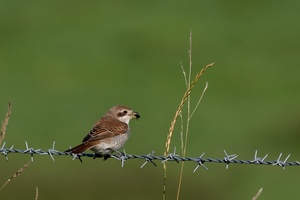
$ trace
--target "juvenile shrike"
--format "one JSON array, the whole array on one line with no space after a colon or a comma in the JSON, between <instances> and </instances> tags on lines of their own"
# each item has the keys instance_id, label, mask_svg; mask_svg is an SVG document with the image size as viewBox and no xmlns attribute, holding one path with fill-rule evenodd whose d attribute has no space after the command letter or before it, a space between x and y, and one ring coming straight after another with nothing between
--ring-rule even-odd
<instances>
[{"instance_id":1,"label":"juvenile shrike","mask_svg":"<svg viewBox=\"0 0 300 200\"><path fill-rule=\"evenodd\" d=\"M109 158L112 153L117 151L124 145L128 138L130 133L129 121L133 118L139 119L140 117L139 113L134 111L126 106L118 105L113 107L102 117L95 124L92 130L86 135L82 141L82 143L78 145L71 149L64 151L66 152L70 152L74 154L82 153L89 149L99 156L105 159Z\"/></svg>"}]
</instances>

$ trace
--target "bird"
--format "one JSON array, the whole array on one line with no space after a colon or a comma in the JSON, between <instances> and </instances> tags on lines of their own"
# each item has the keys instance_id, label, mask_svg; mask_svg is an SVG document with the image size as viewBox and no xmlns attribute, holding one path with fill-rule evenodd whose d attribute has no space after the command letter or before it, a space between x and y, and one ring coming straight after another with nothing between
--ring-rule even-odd
<instances>
[{"instance_id":1,"label":"bird","mask_svg":"<svg viewBox=\"0 0 300 200\"><path fill-rule=\"evenodd\" d=\"M140 114L134 111L128 107L122 105L118 105L113 107L103 116L97 121L90 132L83 138L82 143L72 148L65 151L74 154L80 154L88 150L92 150L95 154L95 157L104 157L104 161L105 160L110 157L113 153L118 151L125 143L129 139L130 130L129 123L131 119L136 118L136 119L140 118Z\"/></svg>"}]
</instances>

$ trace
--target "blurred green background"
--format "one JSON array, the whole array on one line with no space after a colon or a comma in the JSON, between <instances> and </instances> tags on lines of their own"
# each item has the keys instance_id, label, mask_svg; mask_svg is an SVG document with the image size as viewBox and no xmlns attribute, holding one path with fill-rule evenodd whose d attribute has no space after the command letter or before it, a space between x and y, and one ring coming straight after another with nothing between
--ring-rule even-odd
<instances>
[{"instance_id":1,"label":"blurred green background","mask_svg":"<svg viewBox=\"0 0 300 200\"><path fill-rule=\"evenodd\" d=\"M187 156L197 157L204 152L207 158L224 158L223 149L230 154L238 154L240 159L253 159L256 148L261 157L268 153L268 160L276 160L281 151L284 159L290 152L290 160L300 160L299 144L300 60L299 54L300 50L299 1L153 1L149 2L131 1L84 1L0 1L0 117L4 119L8 101L12 101L13 109L6 136L6 147L25 148L25 140L31 147L47 150L56 142L56 149L62 151L79 143L95 122L111 107L117 104L124 104L139 112L143 118L131 122L132 135L124 147L129 154L148 154L154 148L156 155L162 155L169 126L185 89L180 62L188 69L189 32L193 32L193 75L208 63L215 62L214 67L209 69L197 84L192 94L192 105L195 105L207 80L210 86L191 122ZM149 164L140 169L143 160L129 160L122 169L121 163L115 160L104 161L84 158L83 164L69 157L55 157L55 163L47 156L35 156L34 161L19 178L12 180L0 193L0 199L34 199L35 187L39 188L39 199L162 199L163 167L157 161L158 167L154 167ZM188 162L185 166L180 199L251 199L261 186L264 190L261 199L296 199L300 194L298 183L300 167L287 167L285 171L279 167L265 166L231 165L227 171L225 165L206 163L209 171L199 168L197 172L192 173L197 164ZM4 156L0 157L0 181L1 185L29 160L30 156L11 154L7 163ZM169 162L167 182L167 199L175 199L181 165ZM171 152L175 145L180 155L180 127L178 123L172 141Z\"/></svg>"}]
</instances>

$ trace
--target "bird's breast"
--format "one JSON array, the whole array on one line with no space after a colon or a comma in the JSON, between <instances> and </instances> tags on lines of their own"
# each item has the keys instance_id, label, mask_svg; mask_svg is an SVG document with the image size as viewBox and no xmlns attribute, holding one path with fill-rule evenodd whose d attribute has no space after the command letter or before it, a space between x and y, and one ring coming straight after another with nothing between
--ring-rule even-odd
<instances>
[{"instance_id":1,"label":"bird's breast","mask_svg":"<svg viewBox=\"0 0 300 200\"><path fill-rule=\"evenodd\" d=\"M92 148L90 149L92 150L96 153L101 154L103 155L112 153L112 150L115 151L119 150L123 145L124 147L125 142L127 141L129 136L129 132L126 133L112 137L112 138L102 140L99 144L96 145Z\"/></svg>"}]
</instances>

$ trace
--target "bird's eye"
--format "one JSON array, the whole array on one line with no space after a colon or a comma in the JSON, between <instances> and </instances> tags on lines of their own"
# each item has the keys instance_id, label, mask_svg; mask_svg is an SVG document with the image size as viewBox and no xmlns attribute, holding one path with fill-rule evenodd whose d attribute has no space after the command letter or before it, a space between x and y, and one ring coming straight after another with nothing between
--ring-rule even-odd
<instances>
[{"instance_id":1,"label":"bird's eye","mask_svg":"<svg viewBox=\"0 0 300 200\"><path fill-rule=\"evenodd\" d=\"M125 110L124 109L123 114L127 114L127 110Z\"/></svg>"}]
</instances>

